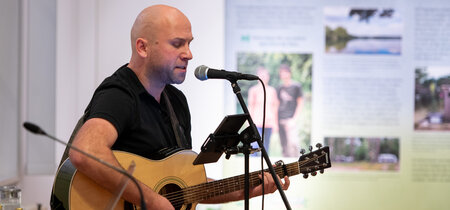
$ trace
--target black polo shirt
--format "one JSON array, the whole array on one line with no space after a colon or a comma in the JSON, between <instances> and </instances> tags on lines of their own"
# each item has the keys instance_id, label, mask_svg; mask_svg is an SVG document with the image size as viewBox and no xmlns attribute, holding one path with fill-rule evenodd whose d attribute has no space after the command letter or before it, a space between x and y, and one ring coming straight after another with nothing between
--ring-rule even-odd
<instances>
[{"instance_id":1,"label":"black polo shirt","mask_svg":"<svg viewBox=\"0 0 450 210\"><path fill-rule=\"evenodd\" d=\"M93 118L102 118L113 124L118 133L118 138L112 147L113 150L118 150L130 152L144 157L151 158L161 149L170 148L176 148L177 144L164 98L162 96L159 104L154 97L147 92L142 85L136 75L126 64L120 68L112 75L104 80L96 90L93 97L86 110L87 114L85 120ZM167 85L164 89L171 103L180 125L181 129L184 134L182 140L184 145L183 149L192 149L191 134L190 114L186 98L183 93L172 85Z\"/></svg>"},{"instance_id":2,"label":"black polo shirt","mask_svg":"<svg viewBox=\"0 0 450 210\"><path fill-rule=\"evenodd\" d=\"M280 119L284 119L291 118L294 116L297 106L298 106L297 101L298 98L302 97L303 93L301 84L293 81L291 85L287 86L280 86L277 91L278 98L280 103L279 105L278 112L278 118Z\"/></svg>"}]
</instances>

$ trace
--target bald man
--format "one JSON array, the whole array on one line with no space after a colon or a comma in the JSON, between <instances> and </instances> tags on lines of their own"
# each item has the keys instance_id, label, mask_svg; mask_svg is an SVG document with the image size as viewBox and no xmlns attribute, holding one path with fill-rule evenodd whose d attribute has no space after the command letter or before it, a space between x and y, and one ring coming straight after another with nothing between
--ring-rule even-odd
<instances>
[{"instance_id":1,"label":"bald man","mask_svg":"<svg viewBox=\"0 0 450 210\"><path fill-rule=\"evenodd\" d=\"M77 133L73 145L89 153L118 167L120 166L112 151L117 150L125 151L152 159L160 154L161 149L174 148L191 149L191 129L189 108L184 94L170 84L179 84L184 81L189 60L193 58L190 48L190 44L193 39L190 22L186 16L176 8L163 5L155 5L145 9L138 15L131 31L132 56L129 63L122 66L112 75L104 80L96 90L85 112L84 123ZM71 161L78 171L86 175L111 192L119 187L122 175L75 151L71 150L69 155ZM145 184L141 183L141 187L144 192L144 198L148 209L174 209L171 203L164 197L155 192ZM133 204L139 205L141 200L136 185L128 184L122 197ZM203 201L207 203L218 203L239 200L244 198L242 190L233 193ZM168 102L169 101L179 122L179 142L172 126ZM265 192L271 193L276 190L273 180L268 173L265 177ZM262 190L260 186L251 189L251 197L261 195ZM285 190L289 185L289 180L285 178Z\"/></svg>"}]
</instances>

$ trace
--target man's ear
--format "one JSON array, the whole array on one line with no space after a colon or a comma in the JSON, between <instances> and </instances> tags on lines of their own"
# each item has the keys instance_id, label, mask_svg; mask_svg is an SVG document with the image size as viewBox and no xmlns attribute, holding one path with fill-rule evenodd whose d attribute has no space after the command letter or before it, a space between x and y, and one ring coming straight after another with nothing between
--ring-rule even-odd
<instances>
[{"instance_id":1,"label":"man's ear","mask_svg":"<svg viewBox=\"0 0 450 210\"><path fill-rule=\"evenodd\" d=\"M148 41L142 38L138 38L136 41L136 50L137 54L141 57L147 57L149 49L148 46Z\"/></svg>"}]
</instances>

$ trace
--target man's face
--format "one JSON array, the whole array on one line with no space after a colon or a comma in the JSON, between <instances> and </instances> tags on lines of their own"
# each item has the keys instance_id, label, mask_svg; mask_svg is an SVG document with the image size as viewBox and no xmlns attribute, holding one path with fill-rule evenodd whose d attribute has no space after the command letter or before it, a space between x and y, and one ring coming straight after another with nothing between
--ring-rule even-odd
<instances>
[{"instance_id":1,"label":"man's face","mask_svg":"<svg viewBox=\"0 0 450 210\"><path fill-rule=\"evenodd\" d=\"M280 69L279 70L279 75L282 82L286 82L290 80L291 78L291 72L288 70L282 68Z\"/></svg>"},{"instance_id":2,"label":"man's face","mask_svg":"<svg viewBox=\"0 0 450 210\"><path fill-rule=\"evenodd\" d=\"M193 39L190 22L184 17L173 17L175 18L170 18L162 24L158 31L154 32L154 39L151 39L150 43L149 62L151 74L152 76L161 82L167 84L181 84L185 79L188 63L193 57L189 47L190 43Z\"/></svg>"},{"instance_id":3,"label":"man's face","mask_svg":"<svg viewBox=\"0 0 450 210\"><path fill-rule=\"evenodd\" d=\"M257 74L258 76L264 83L265 84L267 85L270 79L270 77L269 72L265 69L258 69Z\"/></svg>"}]
</instances>

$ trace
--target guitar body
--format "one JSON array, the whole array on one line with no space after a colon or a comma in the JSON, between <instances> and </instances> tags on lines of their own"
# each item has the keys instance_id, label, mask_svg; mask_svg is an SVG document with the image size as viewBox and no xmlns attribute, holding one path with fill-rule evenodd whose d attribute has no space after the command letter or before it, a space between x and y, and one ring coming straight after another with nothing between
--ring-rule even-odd
<instances>
[{"instance_id":1,"label":"guitar body","mask_svg":"<svg viewBox=\"0 0 450 210\"><path fill-rule=\"evenodd\" d=\"M192 163L197 156L195 152L188 150L183 150L167 157L161 160L152 160L126 152L120 151L113 151L115 155L122 167L127 168L133 160L136 165L133 175L136 179L148 186L156 192L163 194L179 190L191 186L206 182L207 180L204 167L203 165L193 165ZM68 158L58 171L55 181L53 190L55 197L63 203L64 209L79 210L77 209L90 210L104 209L113 198L113 194L103 188L86 176L75 169ZM174 207L177 209L195 209L196 203ZM124 209L124 201L122 198L116 206L115 210ZM134 184L131 180L127 184Z\"/></svg>"}]
</instances>

